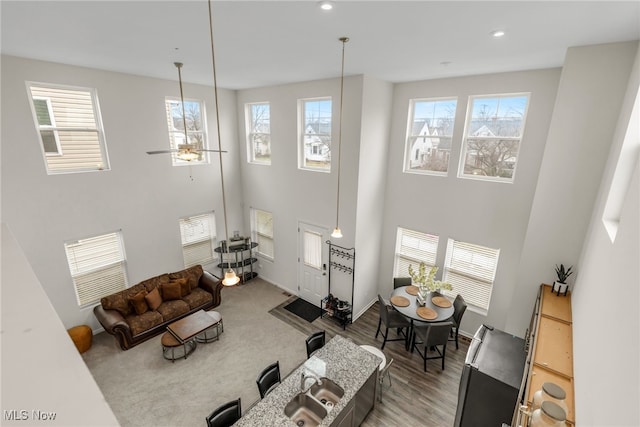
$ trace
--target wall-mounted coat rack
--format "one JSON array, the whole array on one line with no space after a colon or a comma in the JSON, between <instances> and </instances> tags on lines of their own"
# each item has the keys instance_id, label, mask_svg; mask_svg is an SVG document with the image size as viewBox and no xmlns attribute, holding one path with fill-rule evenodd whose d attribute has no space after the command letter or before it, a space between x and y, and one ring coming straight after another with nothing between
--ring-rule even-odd
<instances>
[{"instance_id":1,"label":"wall-mounted coat rack","mask_svg":"<svg viewBox=\"0 0 640 427\"><path fill-rule=\"evenodd\" d=\"M345 328L347 324L352 322L352 307L354 296L355 248L347 248L337 245L331 243L328 239L326 242L329 246L329 256L328 291L329 295L322 300L321 307L323 310L323 315L328 315L336 319ZM332 271L334 269L342 273L351 275L351 301L339 301L332 297L331 290L331 283ZM340 307L334 307L337 303Z\"/></svg>"}]
</instances>

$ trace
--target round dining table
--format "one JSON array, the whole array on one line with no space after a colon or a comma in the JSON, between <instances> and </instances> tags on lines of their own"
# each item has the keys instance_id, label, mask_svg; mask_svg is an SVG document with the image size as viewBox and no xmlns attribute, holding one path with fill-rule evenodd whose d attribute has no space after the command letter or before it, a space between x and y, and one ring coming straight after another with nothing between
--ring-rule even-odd
<instances>
[{"instance_id":1,"label":"round dining table","mask_svg":"<svg viewBox=\"0 0 640 427\"><path fill-rule=\"evenodd\" d=\"M400 306L393 304L393 300L391 303L394 309L406 317L410 320L410 328L406 342L406 349L410 351L411 343L411 338L414 326L414 322L419 325L423 325L429 323L443 322L449 319L453 316L454 312L453 303L448 307L441 307L433 303L431 296L427 299L424 306L433 310L434 310L437 316L433 319L426 319L422 317L417 313L417 309L421 307L417 300L417 296L408 293L407 290L410 286L404 286L395 288L391 294L391 299L395 296L401 296L409 300L409 304L406 306Z\"/></svg>"}]
</instances>

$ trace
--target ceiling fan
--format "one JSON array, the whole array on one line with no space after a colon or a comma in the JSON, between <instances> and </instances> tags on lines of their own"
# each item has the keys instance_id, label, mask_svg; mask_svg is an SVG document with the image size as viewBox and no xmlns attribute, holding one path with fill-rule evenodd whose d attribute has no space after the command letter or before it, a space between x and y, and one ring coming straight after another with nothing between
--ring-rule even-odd
<instances>
[{"instance_id":1,"label":"ceiling fan","mask_svg":"<svg viewBox=\"0 0 640 427\"><path fill-rule=\"evenodd\" d=\"M178 74L180 87L180 92L184 133L185 141L186 143L177 145L177 149L163 150L147 151L147 154L153 155L154 154L161 154L176 153L177 158L181 160L188 161L197 160L202 152L218 152L224 153L227 151L214 150L201 148L196 144L192 144L188 143L189 139L188 138L186 122L186 117L184 104L183 89L181 75L181 68L183 64L179 62L175 62L174 64L178 70Z\"/></svg>"}]
</instances>

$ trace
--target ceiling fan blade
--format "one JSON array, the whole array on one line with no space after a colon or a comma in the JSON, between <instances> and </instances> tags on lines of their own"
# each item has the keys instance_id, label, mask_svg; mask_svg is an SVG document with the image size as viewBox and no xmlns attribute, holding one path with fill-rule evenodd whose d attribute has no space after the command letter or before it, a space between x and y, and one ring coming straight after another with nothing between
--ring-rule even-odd
<instances>
[{"instance_id":1,"label":"ceiling fan blade","mask_svg":"<svg viewBox=\"0 0 640 427\"><path fill-rule=\"evenodd\" d=\"M227 152L226 150L215 150L205 149L201 149L199 150L195 150L193 151L208 152L224 153L228 153Z\"/></svg>"},{"instance_id":2,"label":"ceiling fan blade","mask_svg":"<svg viewBox=\"0 0 640 427\"><path fill-rule=\"evenodd\" d=\"M156 151L147 151L147 154L161 154L176 153L179 151L177 150L158 150Z\"/></svg>"}]
</instances>

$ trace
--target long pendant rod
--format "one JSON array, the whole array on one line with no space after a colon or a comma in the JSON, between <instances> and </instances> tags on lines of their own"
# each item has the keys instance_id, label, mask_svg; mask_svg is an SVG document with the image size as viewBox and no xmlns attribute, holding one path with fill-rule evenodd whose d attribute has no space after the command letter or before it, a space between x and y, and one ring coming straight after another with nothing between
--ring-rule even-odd
<instances>
[{"instance_id":1,"label":"long pendant rod","mask_svg":"<svg viewBox=\"0 0 640 427\"><path fill-rule=\"evenodd\" d=\"M342 50L342 57L341 76L340 93L339 116L340 123L339 123L338 146L338 168L337 191L336 214L336 229L339 229L339 216L340 194L340 185L341 163L341 147L342 125L343 96L344 80L344 66L345 48L345 44L349 41L349 37L342 37L338 39L343 43Z\"/></svg>"},{"instance_id":2,"label":"long pendant rod","mask_svg":"<svg viewBox=\"0 0 640 427\"><path fill-rule=\"evenodd\" d=\"M185 137L185 144L189 144L186 122L186 116L184 103L183 88L182 80L181 75L181 68L184 64L179 62L174 62L174 65L177 67L178 71L179 81L180 93L182 113L183 125Z\"/></svg>"}]
</instances>

